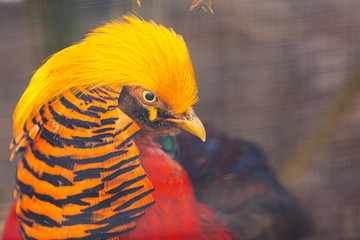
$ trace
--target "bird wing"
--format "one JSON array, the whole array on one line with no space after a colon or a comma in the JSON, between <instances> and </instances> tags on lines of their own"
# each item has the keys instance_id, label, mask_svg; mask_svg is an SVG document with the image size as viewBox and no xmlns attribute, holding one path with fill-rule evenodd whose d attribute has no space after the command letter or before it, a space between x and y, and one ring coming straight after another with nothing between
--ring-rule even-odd
<instances>
[{"instance_id":1,"label":"bird wing","mask_svg":"<svg viewBox=\"0 0 360 240\"><path fill-rule=\"evenodd\" d=\"M281 185L268 164L265 156L258 146L253 143L230 137L205 124L207 131L207 141L204 143L187 133L179 134L180 154L179 161L187 171L192 182L197 198L220 216L240 239L299 239L309 233L309 223L293 198Z\"/></svg>"},{"instance_id":2,"label":"bird wing","mask_svg":"<svg viewBox=\"0 0 360 240\"><path fill-rule=\"evenodd\" d=\"M113 89L108 86L102 86L94 89L80 88L72 89L56 97L43 106L33 119L27 121L22 131L16 135L12 143L13 152L11 159L18 152L24 152L18 165L16 188L18 195L16 211L20 224L20 230L23 238L46 239L100 239L116 237L135 228L135 221L144 215L144 210L154 203L151 193L153 188L139 162L139 153L132 139L141 131L136 123L122 112L117 106L120 89Z\"/></svg>"}]
</instances>

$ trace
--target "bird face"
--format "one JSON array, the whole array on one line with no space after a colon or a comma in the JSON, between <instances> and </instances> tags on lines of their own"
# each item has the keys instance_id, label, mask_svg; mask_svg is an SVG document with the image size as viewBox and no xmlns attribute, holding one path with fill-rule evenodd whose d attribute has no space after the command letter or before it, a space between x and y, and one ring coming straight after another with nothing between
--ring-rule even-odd
<instances>
[{"instance_id":1,"label":"bird face","mask_svg":"<svg viewBox=\"0 0 360 240\"><path fill-rule=\"evenodd\" d=\"M192 107L182 113L176 113L175 109L164 101L159 94L153 92L138 86L126 86L122 88L119 100L119 108L139 125L143 129L157 135L172 135L180 133L183 130L187 131L197 136L202 140L205 141L206 135L203 125L200 120L196 115Z\"/></svg>"}]
</instances>

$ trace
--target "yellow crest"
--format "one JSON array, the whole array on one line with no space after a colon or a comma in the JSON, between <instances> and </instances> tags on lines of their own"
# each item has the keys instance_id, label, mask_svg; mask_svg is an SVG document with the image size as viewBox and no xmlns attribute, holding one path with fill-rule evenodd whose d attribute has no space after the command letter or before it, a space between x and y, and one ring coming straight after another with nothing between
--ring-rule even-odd
<instances>
[{"instance_id":1,"label":"yellow crest","mask_svg":"<svg viewBox=\"0 0 360 240\"><path fill-rule=\"evenodd\" d=\"M182 113L189 109L197 100L197 88L193 69L186 45L181 36L176 34L172 29L168 29L151 21L147 22L132 16L125 16L123 20L115 21L96 29L92 33L88 34L84 40L53 55L33 76L28 87L18 103L13 116L14 126L14 136L22 128L27 119L32 118L42 106L60 94L74 87L86 87L93 88L102 85L108 85L120 88L125 85L140 86L159 95L167 104L171 105L176 113Z\"/></svg>"}]
</instances>

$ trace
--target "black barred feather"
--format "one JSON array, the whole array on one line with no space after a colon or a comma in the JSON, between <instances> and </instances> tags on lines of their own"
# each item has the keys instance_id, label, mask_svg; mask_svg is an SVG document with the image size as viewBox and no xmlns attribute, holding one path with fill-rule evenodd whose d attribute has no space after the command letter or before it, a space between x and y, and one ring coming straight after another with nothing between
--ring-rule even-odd
<instances>
[{"instance_id":1,"label":"black barred feather","mask_svg":"<svg viewBox=\"0 0 360 240\"><path fill-rule=\"evenodd\" d=\"M19 198L16 211L20 224L21 235L26 239L42 239L46 238L63 239L103 239L121 235L135 228L135 221L144 215L144 210L154 203L151 194L153 188L139 162L139 153L136 147L132 142L140 130L136 123L129 118L117 107L120 90L115 90L107 86L90 90L86 89L72 89L44 105L33 119L25 124L23 133L12 141L13 152L24 152L18 167L16 188L19 194Z\"/></svg>"}]
</instances>

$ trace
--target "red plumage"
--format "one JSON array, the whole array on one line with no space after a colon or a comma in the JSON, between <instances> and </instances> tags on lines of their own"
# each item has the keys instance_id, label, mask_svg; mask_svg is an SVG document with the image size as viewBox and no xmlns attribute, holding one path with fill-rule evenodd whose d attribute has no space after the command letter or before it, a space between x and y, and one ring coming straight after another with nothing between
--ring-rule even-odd
<instances>
[{"instance_id":1,"label":"red plumage","mask_svg":"<svg viewBox=\"0 0 360 240\"><path fill-rule=\"evenodd\" d=\"M19 224L16 218L15 208L16 204L13 204L12 209L11 207L10 213L6 221L4 226L2 239L5 240L19 240L21 239L19 230Z\"/></svg>"}]
</instances>

